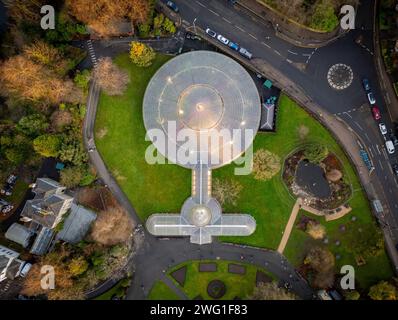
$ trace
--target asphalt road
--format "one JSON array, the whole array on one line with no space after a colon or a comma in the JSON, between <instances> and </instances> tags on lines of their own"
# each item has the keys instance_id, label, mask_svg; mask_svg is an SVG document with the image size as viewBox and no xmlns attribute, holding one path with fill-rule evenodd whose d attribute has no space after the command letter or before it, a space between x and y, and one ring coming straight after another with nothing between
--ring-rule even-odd
<instances>
[{"instance_id":1,"label":"asphalt road","mask_svg":"<svg viewBox=\"0 0 398 320\"><path fill-rule=\"evenodd\" d=\"M392 212L395 223L391 228L396 228L398 219L398 190L397 180L391 169L391 164L398 163L396 155L388 155L384 145L385 141L379 131L378 124L372 117L369 105L361 81L364 76L370 79L372 90L375 94L377 105L382 111L382 120L388 128L392 128L392 120L386 106L378 83L373 54L373 27L374 5L372 0L363 0L357 13L356 29L328 45L317 49L303 48L291 44L275 36L275 31L271 25L265 24L258 20L256 22L250 14L224 0L174 0L180 9L180 15L184 24L189 24L204 29L208 27L244 47L253 53L254 58L259 58L272 65L295 83L315 102L327 111L344 121L348 126L352 128L369 151L370 156L375 167L372 175L376 176L380 186L384 186L377 191L384 194L387 201L383 203L386 213ZM351 67L354 77L352 84L345 90L334 90L327 81L327 74L330 67L338 63L342 63ZM360 34L363 38L361 45L356 42Z\"/></svg>"}]
</instances>

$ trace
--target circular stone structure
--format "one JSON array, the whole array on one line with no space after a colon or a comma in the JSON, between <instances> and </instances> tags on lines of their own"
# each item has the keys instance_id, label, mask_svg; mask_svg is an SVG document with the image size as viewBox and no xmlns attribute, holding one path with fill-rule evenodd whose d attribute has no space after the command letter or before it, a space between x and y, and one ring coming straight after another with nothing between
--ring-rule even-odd
<instances>
[{"instance_id":1,"label":"circular stone structure","mask_svg":"<svg viewBox=\"0 0 398 320\"><path fill-rule=\"evenodd\" d=\"M353 72L351 67L345 64L339 63L330 67L328 71L327 78L329 85L333 88L337 90L342 90L347 88L352 84L353 78Z\"/></svg>"},{"instance_id":2,"label":"circular stone structure","mask_svg":"<svg viewBox=\"0 0 398 320\"><path fill-rule=\"evenodd\" d=\"M177 56L162 66L152 78L146 90L143 103L143 117L148 136L160 153L171 161L184 167L192 169L198 164L205 164L209 168L215 168L220 167L231 162L241 155L251 144L258 130L261 116L261 104L258 92L253 80L246 70L239 63L224 55L209 51L194 51ZM189 155L189 162L181 159L180 154ZM156 137L160 132L164 134L165 140ZM201 143L204 141L210 142L205 149ZM185 140L187 136L194 137L189 143ZM244 135L250 131L253 135ZM216 136L218 140L210 140ZM178 139L182 135L184 139Z\"/></svg>"},{"instance_id":3,"label":"circular stone structure","mask_svg":"<svg viewBox=\"0 0 398 320\"><path fill-rule=\"evenodd\" d=\"M220 280L217 279L215 280L210 281L207 287L207 292L210 297L214 299L219 299L223 297L225 295L226 291L226 287L224 282Z\"/></svg>"}]
</instances>

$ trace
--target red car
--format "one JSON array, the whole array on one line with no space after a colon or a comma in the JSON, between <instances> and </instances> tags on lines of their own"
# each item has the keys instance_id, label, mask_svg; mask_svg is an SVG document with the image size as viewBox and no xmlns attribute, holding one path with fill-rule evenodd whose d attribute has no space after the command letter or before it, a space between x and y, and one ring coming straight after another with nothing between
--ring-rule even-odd
<instances>
[{"instance_id":1,"label":"red car","mask_svg":"<svg viewBox=\"0 0 398 320\"><path fill-rule=\"evenodd\" d=\"M375 107L372 107L372 112L374 119L378 121L379 120L381 119L381 114L379 108L377 106L373 106Z\"/></svg>"}]
</instances>

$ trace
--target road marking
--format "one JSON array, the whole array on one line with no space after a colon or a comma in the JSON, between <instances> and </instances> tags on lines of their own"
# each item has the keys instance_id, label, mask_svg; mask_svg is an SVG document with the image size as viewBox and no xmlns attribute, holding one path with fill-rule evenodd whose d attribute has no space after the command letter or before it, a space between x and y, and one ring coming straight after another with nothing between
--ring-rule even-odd
<instances>
[{"instance_id":1,"label":"road marking","mask_svg":"<svg viewBox=\"0 0 398 320\"><path fill-rule=\"evenodd\" d=\"M374 157L371 147L369 148L369 152L372 158L374 158Z\"/></svg>"},{"instance_id":2,"label":"road marking","mask_svg":"<svg viewBox=\"0 0 398 320\"><path fill-rule=\"evenodd\" d=\"M229 23L232 24L230 23L232 22L227 19L223 17L222 19L228 23Z\"/></svg>"},{"instance_id":3,"label":"road marking","mask_svg":"<svg viewBox=\"0 0 398 320\"><path fill-rule=\"evenodd\" d=\"M243 32L246 32L244 29L239 26L235 25L236 28Z\"/></svg>"},{"instance_id":4,"label":"road marking","mask_svg":"<svg viewBox=\"0 0 398 320\"><path fill-rule=\"evenodd\" d=\"M196 3L205 8L207 7L202 3L198 1L196 1Z\"/></svg>"},{"instance_id":5,"label":"road marking","mask_svg":"<svg viewBox=\"0 0 398 320\"><path fill-rule=\"evenodd\" d=\"M365 137L367 138L368 142L372 142L371 141L367 133L365 133Z\"/></svg>"},{"instance_id":6,"label":"road marking","mask_svg":"<svg viewBox=\"0 0 398 320\"><path fill-rule=\"evenodd\" d=\"M342 113L345 114L349 116L351 119L352 117L349 113L345 112L344 112Z\"/></svg>"},{"instance_id":7,"label":"road marking","mask_svg":"<svg viewBox=\"0 0 398 320\"><path fill-rule=\"evenodd\" d=\"M299 54L290 50L288 50L289 53L294 55L298 55Z\"/></svg>"},{"instance_id":8,"label":"road marking","mask_svg":"<svg viewBox=\"0 0 398 320\"><path fill-rule=\"evenodd\" d=\"M384 156L387 161L388 159L388 157L385 149L383 147L382 151Z\"/></svg>"},{"instance_id":9,"label":"road marking","mask_svg":"<svg viewBox=\"0 0 398 320\"><path fill-rule=\"evenodd\" d=\"M255 36L250 33L248 33L248 35L256 40L258 40Z\"/></svg>"},{"instance_id":10,"label":"road marking","mask_svg":"<svg viewBox=\"0 0 398 320\"><path fill-rule=\"evenodd\" d=\"M384 168L382 164L380 159L379 158L379 163L382 170L383 172L384 170Z\"/></svg>"},{"instance_id":11,"label":"road marking","mask_svg":"<svg viewBox=\"0 0 398 320\"><path fill-rule=\"evenodd\" d=\"M309 57L311 57L312 54L302 54L302 56Z\"/></svg>"},{"instance_id":12,"label":"road marking","mask_svg":"<svg viewBox=\"0 0 398 320\"><path fill-rule=\"evenodd\" d=\"M221 16L219 14L211 9L208 9L210 12L217 16Z\"/></svg>"},{"instance_id":13,"label":"road marking","mask_svg":"<svg viewBox=\"0 0 398 320\"><path fill-rule=\"evenodd\" d=\"M361 127L357 121L353 122L361 129L359 130L363 130L363 128Z\"/></svg>"},{"instance_id":14,"label":"road marking","mask_svg":"<svg viewBox=\"0 0 398 320\"><path fill-rule=\"evenodd\" d=\"M280 52L276 50L273 51L278 55L281 56Z\"/></svg>"},{"instance_id":15,"label":"road marking","mask_svg":"<svg viewBox=\"0 0 398 320\"><path fill-rule=\"evenodd\" d=\"M291 64L292 62L293 64L293 61L289 59L286 59L287 62Z\"/></svg>"},{"instance_id":16,"label":"road marking","mask_svg":"<svg viewBox=\"0 0 398 320\"><path fill-rule=\"evenodd\" d=\"M261 44L262 44L268 48L271 48L271 46L270 46L266 43L265 42L261 42Z\"/></svg>"},{"instance_id":17,"label":"road marking","mask_svg":"<svg viewBox=\"0 0 398 320\"><path fill-rule=\"evenodd\" d=\"M380 150L379 145L376 145L377 150L379 154L380 156L381 154Z\"/></svg>"}]
</instances>

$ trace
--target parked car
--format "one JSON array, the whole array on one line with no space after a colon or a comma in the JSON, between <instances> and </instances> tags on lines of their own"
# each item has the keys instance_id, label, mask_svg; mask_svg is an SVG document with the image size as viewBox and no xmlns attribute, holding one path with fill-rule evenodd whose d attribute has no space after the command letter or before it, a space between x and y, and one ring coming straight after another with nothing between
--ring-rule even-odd
<instances>
[{"instance_id":1,"label":"parked car","mask_svg":"<svg viewBox=\"0 0 398 320\"><path fill-rule=\"evenodd\" d=\"M392 168L395 175L398 176L398 164L394 164L393 166L392 164Z\"/></svg>"},{"instance_id":2,"label":"parked car","mask_svg":"<svg viewBox=\"0 0 398 320\"><path fill-rule=\"evenodd\" d=\"M12 205L6 201L2 199L0 199L0 212L4 214L5 214L11 211L14 207L13 205Z\"/></svg>"},{"instance_id":3,"label":"parked car","mask_svg":"<svg viewBox=\"0 0 398 320\"><path fill-rule=\"evenodd\" d=\"M222 43L226 45L228 45L229 41L229 40L220 34L217 36L217 39Z\"/></svg>"},{"instance_id":4,"label":"parked car","mask_svg":"<svg viewBox=\"0 0 398 320\"><path fill-rule=\"evenodd\" d=\"M14 185L15 185L17 178L18 177L12 174L7 178L7 183L13 186Z\"/></svg>"},{"instance_id":5,"label":"parked car","mask_svg":"<svg viewBox=\"0 0 398 320\"><path fill-rule=\"evenodd\" d=\"M396 135L392 132L392 129L390 135L390 140L393 142L394 146L398 146L398 139Z\"/></svg>"},{"instance_id":6,"label":"parked car","mask_svg":"<svg viewBox=\"0 0 398 320\"><path fill-rule=\"evenodd\" d=\"M395 152L395 148L393 142L391 140L387 140L389 141L386 141L385 145L387 150L389 154L394 154Z\"/></svg>"},{"instance_id":7,"label":"parked car","mask_svg":"<svg viewBox=\"0 0 398 320\"><path fill-rule=\"evenodd\" d=\"M208 27L205 31L208 35L214 38L217 36L217 33L209 28Z\"/></svg>"},{"instance_id":8,"label":"parked car","mask_svg":"<svg viewBox=\"0 0 398 320\"><path fill-rule=\"evenodd\" d=\"M1 188L0 193L5 195L7 196L11 196L12 194L12 190L13 190L12 186L6 183L2 189Z\"/></svg>"},{"instance_id":9,"label":"parked car","mask_svg":"<svg viewBox=\"0 0 398 320\"><path fill-rule=\"evenodd\" d=\"M175 12L178 13L179 11L179 9L177 5L172 1L167 1L166 5Z\"/></svg>"},{"instance_id":10,"label":"parked car","mask_svg":"<svg viewBox=\"0 0 398 320\"><path fill-rule=\"evenodd\" d=\"M32 264L31 264L27 262L21 266L20 271L20 276L25 278L30 270L32 266Z\"/></svg>"},{"instance_id":11,"label":"parked car","mask_svg":"<svg viewBox=\"0 0 398 320\"><path fill-rule=\"evenodd\" d=\"M239 51L239 45L231 41L230 41L228 45L230 48L236 51Z\"/></svg>"},{"instance_id":12,"label":"parked car","mask_svg":"<svg viewBox=\"0 0 398 320\"><path fill-rule=\"evenodd\" d=\"M382 135L386 135L388 131L387 132L387 128L386 125L384 123L380 123L379 126L380 131Z\"/></svg>"},{"instance_id":13,"label":"parked car","mask_svg":"<svg viewBox=\"0 0 398 320\"><path fill-rule=\"evenodd\" d=\"M186 32L186 37L187 39L196 40L201 40L201 36L200 38L199 36L188 32L187 34Z\"/></svg>"},{"instance_id":14,"label":"parked car","mask_svg":"<svg viewBox=\"0 0 398 320\"><path fill-rule=\"evenodd\" d=\"M373 118L377 121L381 119L381 114L379 108L377 106L373 106L375 107L372 107L372 112Z\"/></svg>"},{"instance_id":15,"label":"parked car","mask_svg":"<svg viewBox=\"0 0 398 320\"><path fill-rule=\"evenodd\" d=\"M362 84L365 90L365 91L369 91L371 90L369 80L367 78L363 78L362 80Z\"/></svg>"},{"instance_id":16,"label":"parked car","mask_svg":"<svg viewBox=\"0 0 398 320\"><path fill-rule=\"evenodd\" d=\"M374 94L371 92L370 91L367 95L368 100L371 105L373 105L377 102L376 101Z\"/></svg>"},{"instance_id":17,"label":"parked car","mask_svg":"<svg viewBox=\"0 0 398 320\"><path fill-rule=\"evenodd\" d=\"M252 59L252 53L251 53L247 50L245 48L241 47L239 51L240 54L245 57L249 59L249 60Z\"/></svg>"}]
</instances>

